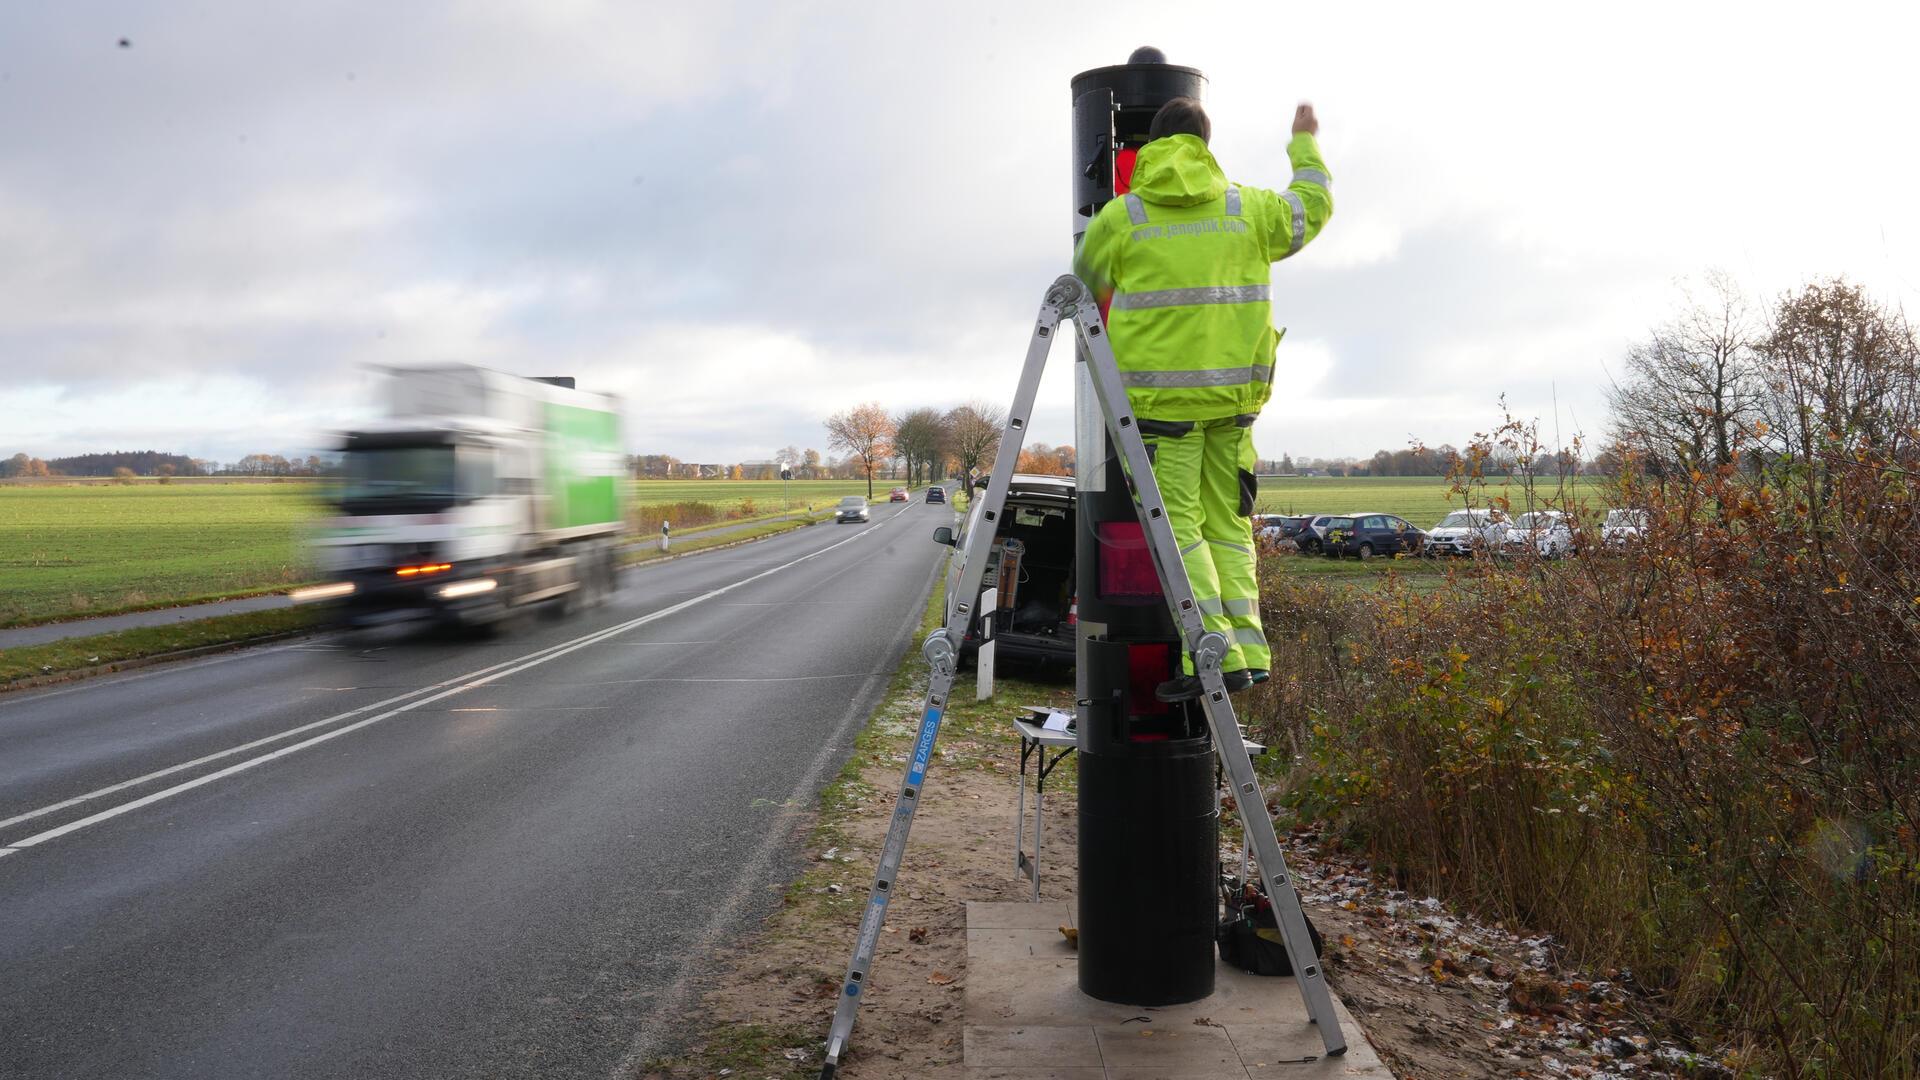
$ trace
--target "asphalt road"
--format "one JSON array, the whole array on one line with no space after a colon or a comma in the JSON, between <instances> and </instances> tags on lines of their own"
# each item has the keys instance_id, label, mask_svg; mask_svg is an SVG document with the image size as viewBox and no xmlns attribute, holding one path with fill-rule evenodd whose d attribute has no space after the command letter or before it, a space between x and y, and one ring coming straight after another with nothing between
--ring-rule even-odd
<instances>
[{"instance_id":1,"label":"asphalt road","mask_svg":"<svg viewBox=\"0 0 1920 1080\"><path fill-rule=\"evenodd\" d=\"M912 638L942 552L928 537L951 511L917 502L877 508L870 526L816 526L716 554L629 570L614 602L562 621L533 621L486 641L318 638L0 699L0 1077L604 1077L672 1043L698 998L689 989L713 948L774 907L793 871L812 795L838 768Z\"/></svg>"}]
</instances>

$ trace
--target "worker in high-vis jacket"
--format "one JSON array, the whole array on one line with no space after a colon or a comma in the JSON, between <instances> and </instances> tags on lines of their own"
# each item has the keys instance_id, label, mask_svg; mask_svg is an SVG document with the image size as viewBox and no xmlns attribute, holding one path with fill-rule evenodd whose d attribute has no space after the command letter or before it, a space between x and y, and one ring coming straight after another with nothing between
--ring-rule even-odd
<instances>
[{"instance_id":1,"label":"worker in high-vis jacket","mask_svg":"<svg viewBox=\"0 0 1920 1080\"><path fill-rule=\"evenodd\" d=\"M1295 254L1319 234L1332 213L1331 181L1316 141L1318 123L1310 103L1296 108L1288 151L1293 174L1282 192L1229 183L1208 148L1211 123L1197 100L1179 97L1162 106L1152 122L1149 142L1139 151L1127 193L1108 202L1091 222L1076 253L1075 272L1109 304L1108 333L1205 626L1226 636L1230 646L1222 665L1227 689L1236 691L1266 680L1272 660L1260 620L1251 516L1255 497L1253 423L1272 392L1276 348L1282 335L1271 322L1270 264ZM1161 700L1178 701L1200 696L1201 687L1189 655L1182 675L1159 686Z\"/></svg>"}]
</instances>

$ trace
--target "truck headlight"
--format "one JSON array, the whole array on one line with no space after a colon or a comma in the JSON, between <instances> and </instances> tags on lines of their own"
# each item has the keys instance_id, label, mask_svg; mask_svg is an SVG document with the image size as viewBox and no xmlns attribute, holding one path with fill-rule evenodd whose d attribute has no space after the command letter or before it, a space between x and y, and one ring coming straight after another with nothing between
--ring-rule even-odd
<instances>
[{"instance_id":1,"label":"truck headlight","mask_svg":"<svg viewBox=\"0 0 1920 1080\"><path fill-rule=\"evenodd\" d=\"M289 594L291 600L296 604L316 602L341 598L352 595L356 588L353 582L339 582L311 586L292 590Z\"/></svg>"},{"instance_id":2,"label":"truck headlight","mask_svg":"<svg viewBox=\"0 0 1920 1080\"><path fill-rule=\"evenodd\" d=\"M437 590L437 596L444 600L452 600L485 593L494 590L498 583L493 579L476 579L444 585Z\"/></svg>"}]
</instances>

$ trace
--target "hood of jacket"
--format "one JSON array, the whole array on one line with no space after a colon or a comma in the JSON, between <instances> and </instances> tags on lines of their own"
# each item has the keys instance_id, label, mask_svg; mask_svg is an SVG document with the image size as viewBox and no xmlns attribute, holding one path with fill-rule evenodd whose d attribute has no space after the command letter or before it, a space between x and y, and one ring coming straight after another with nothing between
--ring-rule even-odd
<instances>
[{"instance_id":1,"label":"hood of jacket","mask_svg":"<svg viewBox=\"0 0 1920 1080\"><path fill-rule=\"evenodd\" d=\"M1138 152L1130 189L1149 203L1176 206L1189 206L1220 198L1226 190L1227 182L1224 174L1204 142L1194 135L1179 134L1152 141Z\"/></svg>"}]
</instances>

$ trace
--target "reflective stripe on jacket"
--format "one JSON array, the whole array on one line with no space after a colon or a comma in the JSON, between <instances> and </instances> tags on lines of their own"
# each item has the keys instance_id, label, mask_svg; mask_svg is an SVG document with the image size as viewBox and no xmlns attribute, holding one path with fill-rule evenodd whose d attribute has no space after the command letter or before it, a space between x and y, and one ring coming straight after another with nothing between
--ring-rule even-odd
<instances>
[{"instance_id":1,"label":"reflective stripe on jacket","mask_svg":"<svg viewBox=\"0 0 1920 1080\"><path fill-rule=\"evenodd\" d=\"M1151 142L1139 151L1130 194L1106 203L1090 225L1075 256L1075 271L1100 295L1111 293L1110 338L1136 414L1162 420L1203 420L1257 412L1270 396L1275 351L1280 335L1271 324L1270 263L1291 256L1317 235L1332 213L1331 181L1313 136L1300 133L1287 146L1294 176L1284 192L1229 184L1204 142L1192 135L1177 135Z\"/></svg>"}]
</instances>

